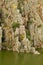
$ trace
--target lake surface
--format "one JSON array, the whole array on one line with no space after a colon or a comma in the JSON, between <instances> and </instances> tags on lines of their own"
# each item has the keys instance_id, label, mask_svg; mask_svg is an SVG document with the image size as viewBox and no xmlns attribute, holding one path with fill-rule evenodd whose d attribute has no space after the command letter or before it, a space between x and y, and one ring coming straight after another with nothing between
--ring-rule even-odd
<instances>
[{"instance_id":1,"label":"lake surface","mask_svg":"<svg viewBox=\"0 0 43 65\"><path fill-rule=\"evenodd\" d=\"M20 53L9 51L2 50L4 51L0 51L0 65L43 65L43 51L40 55L36 55L27 53L28 54L24 53Z\"/></svg>"}]
</instances>

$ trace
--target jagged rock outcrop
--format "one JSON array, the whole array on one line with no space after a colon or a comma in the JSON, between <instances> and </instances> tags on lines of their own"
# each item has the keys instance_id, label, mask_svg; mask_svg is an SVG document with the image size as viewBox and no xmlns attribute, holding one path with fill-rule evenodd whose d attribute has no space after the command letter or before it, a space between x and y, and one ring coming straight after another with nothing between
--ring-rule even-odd
<instances>
[{"instance_id":1,"label":"jagged rock outcrop","mask_svg":"<svg viewBox=\"0 0 43 65\"><path fill-rule=\"evenodd\" d=\"M2 31L4 32L1 32L5 34L1 36L4 38L5 38L3 42L2 41L2 48L4 48L4 46L7 50L11 50L19 52L31 52L35 54L39 54L39 52L34 49L41 48L43 48L43 14L42 16L43 12L40 10L41 8L39 4L41 3L38 3L38 0L0 0L0 14L1 12L0 17L1 15L0 20L0 24L2 28ZM6 44L3 45L4 42Z\"/></svg>"}]
</instances>

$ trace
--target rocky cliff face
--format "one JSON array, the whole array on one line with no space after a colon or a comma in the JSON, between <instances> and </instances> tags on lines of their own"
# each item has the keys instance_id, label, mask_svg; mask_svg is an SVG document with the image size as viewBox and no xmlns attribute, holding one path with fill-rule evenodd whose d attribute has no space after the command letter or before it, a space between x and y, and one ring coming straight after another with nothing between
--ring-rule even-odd
<instances>
[{"instance_id":1,"label":"rocky cliff face","mask_svg":"<svg viewBox=\"0 0 43 65\"><path fill-rule=\"evenodd\" d=\"M3 30L2 35L2 46L1 44L2 48L2 49L11 50L19 52L31 52L35 54L39 54L39 52L34 49L41 48L43 48L43 6L37 1L39 0L0 0L0 25L2 28L2 32Z\"/></svg>"}]
</instances>

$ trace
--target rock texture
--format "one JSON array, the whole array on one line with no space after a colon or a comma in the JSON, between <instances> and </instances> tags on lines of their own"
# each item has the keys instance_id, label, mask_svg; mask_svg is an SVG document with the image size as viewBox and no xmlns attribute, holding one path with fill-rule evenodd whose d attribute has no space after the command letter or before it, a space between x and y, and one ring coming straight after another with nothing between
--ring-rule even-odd
<instances>
[{"instance_id":1,"label":"rock texture","mask_svg":"<svg viewBox=\"0 0 43 65\"><path fill-rule=\"evenodd\" d=\"M3 49L16 51L19 52L25 52L29 53L30 52L36 54L41 54L35 49L39 48L43 48L43 7L41 3L37 0L0 0L0 25L2 29L1 28L2 32L0 38L1 42L2 40L2 45L0 42L1 46L2 50Z\"/></svg>"}]
</instances>

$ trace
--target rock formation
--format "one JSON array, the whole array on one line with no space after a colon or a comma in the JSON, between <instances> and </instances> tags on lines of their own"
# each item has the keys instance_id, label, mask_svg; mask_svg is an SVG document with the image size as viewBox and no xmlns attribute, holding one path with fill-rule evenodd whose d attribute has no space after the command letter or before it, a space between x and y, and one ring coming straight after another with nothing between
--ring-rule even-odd
<instances>
[{"instance_id":1,"label":"rock formation","mask_svg":"<svg viewBox=\"0 0 43 65\"><path fill-rule=\"evenodd\" d=\"M2 49L11 50L19 52L25 52L29 53L30 52L35 54L39 54L39 52L35 50L38 48L43 48L43 6L37 1L39 0L0 0L0 25L2 29L1 28L2 32L2 33L0 37L0 40L2 40ZM0 43L1 45L1 41Z\"/></svg>"}]
</instances>

